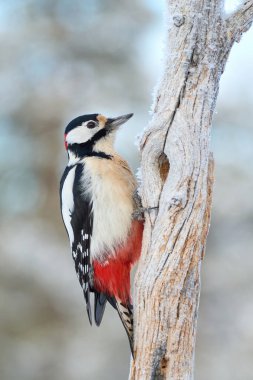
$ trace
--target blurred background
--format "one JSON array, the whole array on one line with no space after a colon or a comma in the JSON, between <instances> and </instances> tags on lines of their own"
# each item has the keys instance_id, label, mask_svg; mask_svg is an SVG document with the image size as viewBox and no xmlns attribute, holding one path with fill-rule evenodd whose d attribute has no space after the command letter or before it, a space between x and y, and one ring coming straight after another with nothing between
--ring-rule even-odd
<instances>
[{"instance_id":1,"label":"blurred background","mask_svg":"<svg viewBox=\"0 0 253 380\"><path fill-rule=\"evenodd\" d=\"M58 184L67 159L63 144L63 133L66 123L79 114L98 112L113 116L134 111L135 116L120 132L117 142L118 149L135 170L138 166L138 153L133 141L148 121L153 88L162 69L163 27L163 2L149 0L84 0L12 0L0 2L0 41L1 45L0 74L1 121L0 128L0 215L0 380L96 380L127 379L129 364L129 351L127 338L116 314L108 306L100 329L89 326L82 294L76 276L59 210ZM202 275L202 288L196 352L196 380L251 380L253 371L253 204L252 200L253 188L253 86L253 27L233 49L222 80L212 135L212 146L216 161L216 178L211 228ZM231 11L237 1L226 1L227 11Z\"/></svg>"}]
</instances>

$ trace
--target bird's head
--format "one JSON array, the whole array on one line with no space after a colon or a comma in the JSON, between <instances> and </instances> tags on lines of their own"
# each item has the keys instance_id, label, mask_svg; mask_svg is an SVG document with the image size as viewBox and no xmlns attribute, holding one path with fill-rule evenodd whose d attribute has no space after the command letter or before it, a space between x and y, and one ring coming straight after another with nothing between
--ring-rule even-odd
<instances>
[{"instance_id":1,"label":"bird's head","mask_svg":"<svg viewBox=\"0 0 253 380\"><path fill-rule=\"evenodd\" d=\"M96 148L96 145L101 142L106 140L108 143L113 142L114 132L116 132L119 126L124 123L134 115L132 113L113 118L108 118L100 114L89 114L77 117L70 122L66 127L64 136L65 146L67 150L77 151L81 149L91 151Z\"/></svg>"}]
</instances>

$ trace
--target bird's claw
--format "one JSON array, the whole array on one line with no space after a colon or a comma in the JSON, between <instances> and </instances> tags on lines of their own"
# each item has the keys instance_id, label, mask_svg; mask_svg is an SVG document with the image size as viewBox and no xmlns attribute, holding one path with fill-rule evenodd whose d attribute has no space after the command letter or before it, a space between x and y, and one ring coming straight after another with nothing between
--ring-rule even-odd
<instances>
[{"instance_id":1,"label":"bird's claw","mask_svg":"<svg viewBox=\"0 0 253 380\"><path fill-rule=\"evenodd\" d=\"M136 189L133 195L134 200L135 202L136 208L134 212L132 214L133 219L142 220L144 220L145 219L144 214L145 212L149 212L148 213L153 210L158 208L157 206L153 207L143 207L142 204L140 195L138 194L138 190Z\"/></svg>"},{"instance_id":2,"label":"bird's claw","mask_svg":"<svg viewBox=\"0 0 253 380\"><path fill-rule=\"evenodd\" d=\"M153 210L158 209L158 206L154 206L156 207L140 207L133 212L132 215L133 218L139 220L144 220L145 218L144 216L145 212L151 213L150 212Z\"/></svg>"}]
</instances>

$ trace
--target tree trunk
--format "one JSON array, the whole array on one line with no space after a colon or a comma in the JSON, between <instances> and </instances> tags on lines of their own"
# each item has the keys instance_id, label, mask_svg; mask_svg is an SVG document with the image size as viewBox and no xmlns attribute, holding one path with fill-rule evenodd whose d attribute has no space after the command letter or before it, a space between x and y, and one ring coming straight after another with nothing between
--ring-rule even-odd
<instances>
[{"instance_id":1,"label":"tree trunk","mask_svg":"<svg viewBox=\"0 0 253 380\"><path fill-rule=\"evenodd\" d=\"M223 13L223 0L166 0L167 12L166 19L168 27L166 64L155 98L153 116L148 128L144 131L140 145L142 154L142 182L140 190L144 207L159 207L146 213L142 255L135 279L134 313L135 329L134 359L131 364L130 379L135 380L155 379L186 380L193 379L194 355L200 286L200 271L209 226L213 181L213 162L209 147L211 123L217 97L220 78L233 43L250 27L253 17L253 0L245 1L239 10L226 19Z\"/></svg>"}]
</instances>

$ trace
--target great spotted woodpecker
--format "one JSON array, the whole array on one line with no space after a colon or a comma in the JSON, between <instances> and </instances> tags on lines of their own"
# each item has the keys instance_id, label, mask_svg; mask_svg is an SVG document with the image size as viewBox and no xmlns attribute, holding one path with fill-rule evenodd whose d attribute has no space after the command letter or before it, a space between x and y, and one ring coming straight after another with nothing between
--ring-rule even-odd
<instances>
[{"instance_id":1,"label":"great spotted woodpecker","mask_svg":"<svg viewBox=\"0 0 253 380\"><path fill-rule=\"evenodd\" d=\"M143 228L143 221L137 217L139 205L136 196L136 181L127 163L116 152L113 147L115 134L119 126L127 121L134 114L129 114L115 118L107 118L100 114L90 114L77 117L68 124L65 131L65 147L68 153L68 165L63 174L60 185L61 210L64 223L69 237L72 254L78 278L83 291L90 324L92 324L92 315L90 301L90 292L94 292L94 317L96 325L100 325L107 300L117 311L128 335L132 353L133 351L133 334L132 305L130 291L130 272L133 265L140 257Z\"/></svg>"}]
</instances>

